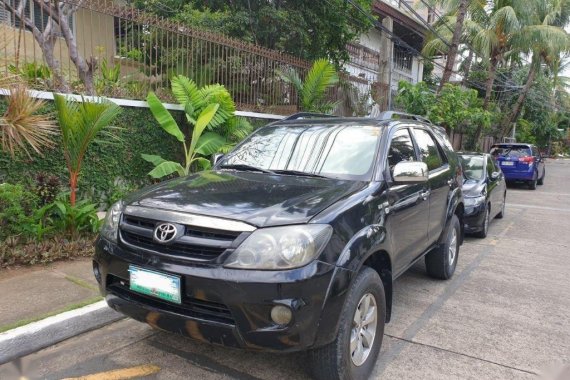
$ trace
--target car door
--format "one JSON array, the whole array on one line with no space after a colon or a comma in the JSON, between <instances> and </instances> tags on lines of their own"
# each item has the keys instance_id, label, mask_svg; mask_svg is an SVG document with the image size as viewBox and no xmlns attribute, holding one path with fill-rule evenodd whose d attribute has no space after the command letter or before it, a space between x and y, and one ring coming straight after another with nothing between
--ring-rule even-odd
<instances>
[{"instance_id":1,"label":"car door","mask_svg":"<svg viewBox=\"0 0 570 380\"><path fill-rule=\"evenodd\" d=\"M432 133L425 128L420 126L413 128L413 133L416 144L419 150L420 159L427 164L429 172L429 196L428 243L433 244L438 240L445 226L447 206L450 189L453 182L453 174L451 171L450 166L443 150L439 145Z\"/></svg>"},{"instance_id":2,"label":"car door","mask_svg":"<svg viewBox=\"0 0 570 380\"><path fill-rule=\"evenodd\" d=\"M387 228L394 251L394 273L397 275L407 268L413 259L423 252L427 245L427 226L429 214L429 203L426 194L430 192L426 183L418 184L395 184L392 179L393 169L397 163L404 161L418 161L417 155L409 129L405 125L395 130L390 138L390 143L386 159L389 173L385 173L389 184L388 197L389 209L390 211L386 220Z\"/></svg>"}]
</instances>

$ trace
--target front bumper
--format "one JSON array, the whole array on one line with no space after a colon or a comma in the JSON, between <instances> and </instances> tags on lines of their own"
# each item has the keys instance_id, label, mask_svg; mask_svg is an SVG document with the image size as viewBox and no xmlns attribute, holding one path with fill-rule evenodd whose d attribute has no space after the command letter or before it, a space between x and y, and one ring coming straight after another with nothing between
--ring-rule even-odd
<instances>
[{"instance_id":1,"label":"front bumper","mask_svg":"<svg viewBox=\"0 0 570 380\"><path fill-rule=\"evenodd\" d=\"M465 207L464 218L464 227L465 233L473 233L478 232L482 230L485 216L486 205L485 201L479 205L475 206L471 206Z\"/></svg>"},{"instance_id":2,"label":"front bumper","mask_svg":"<svg viewBox=\"0 0 570 380\"><path fill-rule=\"evenodd\" d=\"M284 271L258 271L227 269L220 266L190 265L157 255L130 251L99 237L96 243L94 262L101 291L110 307L126 315L159 329L182 334L201 341L233 347L280 352L301 350L326 344L335 339L341 307L344 303L345 286L350 283L352 272L316 260L303 268ZM182 304L179 305L134 292L129 289L129 264L181 277ZM289 306L294 314L292 320L286 327L275 324L270 318L271 309L278 304Z\"/></svg>"}]
</instances>

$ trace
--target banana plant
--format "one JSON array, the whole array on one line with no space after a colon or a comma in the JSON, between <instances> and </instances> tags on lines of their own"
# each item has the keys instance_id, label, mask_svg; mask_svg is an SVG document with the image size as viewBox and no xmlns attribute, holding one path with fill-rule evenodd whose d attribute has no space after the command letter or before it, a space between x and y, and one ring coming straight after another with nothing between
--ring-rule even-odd
<instances>
[{"instance_id":1,"label":"banana plant","mask_svg":"<svg viewBox=\"0 0 570 380\"><path fill-rule=\"evenodd\" d=\"M179 103L183 106L186 119L193 128L189 141L186 137L171 114L153 92L148 93L147 102L151 111L161 128L174 137L181 143L184 151L185 160L184 164L167 160L157 155L143 154L140 157L156 166L148 174L153 178L158 179L175 173L181 176L187 176L195 166L203 170L210 168L210 162L206 157L220 151L224 152L230 149L238 141L245 137L252 129L248 122L235 116L235 105L228 91L221 85L211 85L198 88L195 82L184 76L175 76L172 80L172 92Z\"/></svg>"}]
</instances>

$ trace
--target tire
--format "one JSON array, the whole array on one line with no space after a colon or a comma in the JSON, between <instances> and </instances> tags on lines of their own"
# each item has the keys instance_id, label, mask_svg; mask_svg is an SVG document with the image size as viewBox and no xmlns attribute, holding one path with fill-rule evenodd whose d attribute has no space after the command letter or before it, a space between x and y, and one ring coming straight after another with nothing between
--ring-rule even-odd
<instances>
[{"instance_id":1,"label":"tire","mask_svg":"<svg viewBox=\"0 0 570 380\"><path fill-rule=\"evenodd\" d=\"M485 210L485 214L482 227L481 226L481 231L478 232L473 235L479 238L486 238L487 235L490 222L490 207L488 204Z\"/></svg>"},{"instance_id":2,"label":"tire","mask_svg":"<svg viewBox=\"0 0 570 380\"><path fill-rule=\"evenodd\" d=\"M461 229L459 220L457 216L453 215L451 220L445 231L445 241L428 253L425 257L425 264L428 275L434 278L439 279L446 280L451 278L455 270L458 259Z\"/></svg>"},{"instance_id":3,"label":"tire","mask_svg":"<svg viewBox=\"0 0 570 380\"><path fill-rule=\"evenodd\" d=\"M340 317L339 331L335 341L325 346L310 351L311 373L316 380L356 380L367 379L375 364L383 339L386 310L385 301L385 295L382 281L376 271L364 266L357 276L349 290ZM366 339L361 333L369 329L372 325L358 325L354 320L363 321L356 314L357 308L362 311L366 302L365 298L371 296L376 304L376 323L371 347L367 348L365 343ZM356 351L351 351L351 337L357 337L355 347L363 349L363 356L353 356ZM360 363L363 358L364 362Z\"/></svg>"},{"instance_id":4,"label":"tire","mask_svg":"<svg viewBox=\"0 0 570 380\"><path fill-rule=\"evenodd\" d=\"M500 219L502 219L503 218L505 214L506 198L506 194L505 192L502 205L501 210L496 216L495 218Z\"/></svg>"},{"instance_id":5,"label":"tire","mask_svg":"<svg viewBox=\"0 0 570 380\"><path fill-rule=\"evenodd\" d=\"M537 186L537 182L539 182L535 179L536 180L532 180L528 182L528 186L530 190L536 190Z\"/></svg>"},{"instance_id":6,"label":"tire","mask_svg":"<svg viewBox=\"0 0 570 380\"><path fill-rule=\"evenodd\" d=\"M542 177L537 181L537 184L540 185L544 185L544 181L546 173L545 174L545 170L544 169Z\"/></svg>"}]
</instances>

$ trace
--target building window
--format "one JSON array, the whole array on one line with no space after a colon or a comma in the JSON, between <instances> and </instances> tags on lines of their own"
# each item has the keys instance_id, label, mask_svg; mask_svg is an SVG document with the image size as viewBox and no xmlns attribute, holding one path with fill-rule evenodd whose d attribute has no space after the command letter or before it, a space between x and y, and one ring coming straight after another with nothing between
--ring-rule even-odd
<instances>
[{"instance_id":1,"label":"building window","mask_svg":"<svg viewBox=\"0 0 570 380\"><path fill-rule=\"evenodd\" d=\"M402 71L411 75L412 71L413 55L411 54L401 47L395 45L394 48L393 61L395 69Z\"/></svg>"},{"instance_id":2,"label":"building window","mask_svg":"<svg viewBox=\"0 0 570 380\"><path fill-rule=\"evenodd\" d=\"M39 29L42 33L46 28L50 18L47 12L44 11L40 5L32 0L8 0L14 9L19 7L21 1L25 1L26 3L24 11L25 17L33 19L35 27ZM20 19L6 10L0 1L0 22L17 28L21 28L21 23ZM56 34L61 35L58 25L54 23ZM73 15L70 19L70 26L73 31L74 25ZM25 30L30 30L27 26Z\"/></svg>"}]
</instances>

